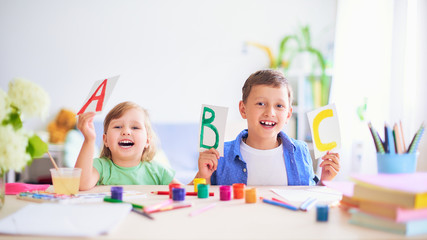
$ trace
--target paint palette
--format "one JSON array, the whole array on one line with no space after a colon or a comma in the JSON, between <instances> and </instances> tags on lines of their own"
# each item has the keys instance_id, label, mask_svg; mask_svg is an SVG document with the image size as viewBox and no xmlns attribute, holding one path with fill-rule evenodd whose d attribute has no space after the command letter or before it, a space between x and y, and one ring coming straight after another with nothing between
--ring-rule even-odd
<instances>
[{"instance_id":1,"label":"paint palette","mask_svg":"<svg viewBox=\"0 0 427 240\"><path fill-rule=\"evenodd\" d=\"M102 202L105 196L111 197L111 192L91 193L85 193L73 195L56 194L54 193L43 191L32 191L30 192L22 192L16 195L18 199L20 199L35 202L48 202L53 203L51 202L62 203L83 203L98 202ZM125 201L130 199L139 198L146 198L147 196L146 194L138 191L123 191L123 200Z\"/></svg>"},{"instance_id":2,"label":"paint palette","mask_svg":"<svg viewBox=\"0 0 427 240\"><path fill-rule=\"evenodd\" d=\"M88 194L68 195L51 193L38 191L32 192L22 192L16 195L18 199L35 202L39 202L41 203L45 202L56 203L77 203L98 202L102 202L104 198L109 194L101 193Z\"/></svg>"}]
</instances>

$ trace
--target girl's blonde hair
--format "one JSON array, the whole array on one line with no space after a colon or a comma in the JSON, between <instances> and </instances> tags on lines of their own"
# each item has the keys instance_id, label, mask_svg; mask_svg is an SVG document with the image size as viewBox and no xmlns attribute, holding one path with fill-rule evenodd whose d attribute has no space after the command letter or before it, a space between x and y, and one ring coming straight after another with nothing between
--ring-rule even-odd
<instances>
[{"instance_id":1,"label":"girl's blonde hair","mask_svg":"<svg viewBox=\"0 0 427 240\"><path fill-rule=\"evenodd\" d=\"M112 109L110 111L107 115L104 121L104 134L106 134L111 121L119 118L128 110L133 109L137 109L143 112L144 116L144 122L147 133L147 138L150 139L150 143L148 147L144 151L141 158L141 161L151 161L156 153L156 146L155 144L156 140L156 136L152 128L151 124L147 110L132 102L126 101L128 102L123 102L117 105ZM100 155L100 157L106 157L112 160L112 155L110 149L104 145Z\"/></svg>"}]
</instances>

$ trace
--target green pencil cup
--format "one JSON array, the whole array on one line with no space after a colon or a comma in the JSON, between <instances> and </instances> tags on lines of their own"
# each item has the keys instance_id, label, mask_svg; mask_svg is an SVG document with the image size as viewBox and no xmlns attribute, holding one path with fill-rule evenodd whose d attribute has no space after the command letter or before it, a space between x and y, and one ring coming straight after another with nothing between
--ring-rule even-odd
<instances>
[{"instance_id":1,"label":"green pencil cup","mask_svg":"<svg viewBox=\"0 0 427 240\"><path fill-rule=\"evenodd\" d=\"M403 173L413 173L416 171L417 161L417 153L395 154L382 154L378 153L377 155L377 159L378 173L394 174Z\"/></svg>"}]
</instances>

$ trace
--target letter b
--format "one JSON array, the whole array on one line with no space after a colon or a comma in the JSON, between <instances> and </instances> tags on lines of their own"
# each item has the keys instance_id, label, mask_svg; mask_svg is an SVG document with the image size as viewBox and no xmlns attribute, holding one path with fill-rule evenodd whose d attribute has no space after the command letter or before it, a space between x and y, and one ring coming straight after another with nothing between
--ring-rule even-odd
<instances>
[{"instance_id":1,"label":"letter b","mask_svg":"<svg viewBox=\"0 0 427 240\"><path fill-rule=\"evenodd\" d=\"M209 149L212 148L217 148L219 143L219 134L217 129L214 125L210 124L214 121L215 117L215 112L211 109L207 107L204 107L202 115L201 129L200 140L200 147L203 148ZM215 142L213 146L209 146L204 144L203 142L204 136L204 128L205 126L211 129L215 134ZM210 118L206 118L206 112L212 113Z\"/></svg>"}]
</instances>

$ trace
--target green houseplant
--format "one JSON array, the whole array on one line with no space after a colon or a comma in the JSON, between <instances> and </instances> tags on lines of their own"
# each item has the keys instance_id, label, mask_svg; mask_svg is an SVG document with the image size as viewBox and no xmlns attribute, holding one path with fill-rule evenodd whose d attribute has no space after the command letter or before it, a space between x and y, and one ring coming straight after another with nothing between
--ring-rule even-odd
<instances>
[{"instance_id":1,"label":"green houseplant","mask_svg":"<svg viewBox=\"0 0 427 240\"><path fill-rule=\"evenodd\" d=\"M273 69L280 69L287 73L292 67L295 59L303 54L309 55L310 73L308 79L311 85L313 94L314 94L313 99L315 99L315 107L322 106L328 104L330 84L330 80L326 73L326 63L325 58L321 51L313 47L309 25L300 27L296 34L293 34L284 36L280 42L277 56L276 58L269 47L255 42L248 42L248 44L256 47L266 52L270 61L269 67Z\"/></svg>"}]
</instances>

